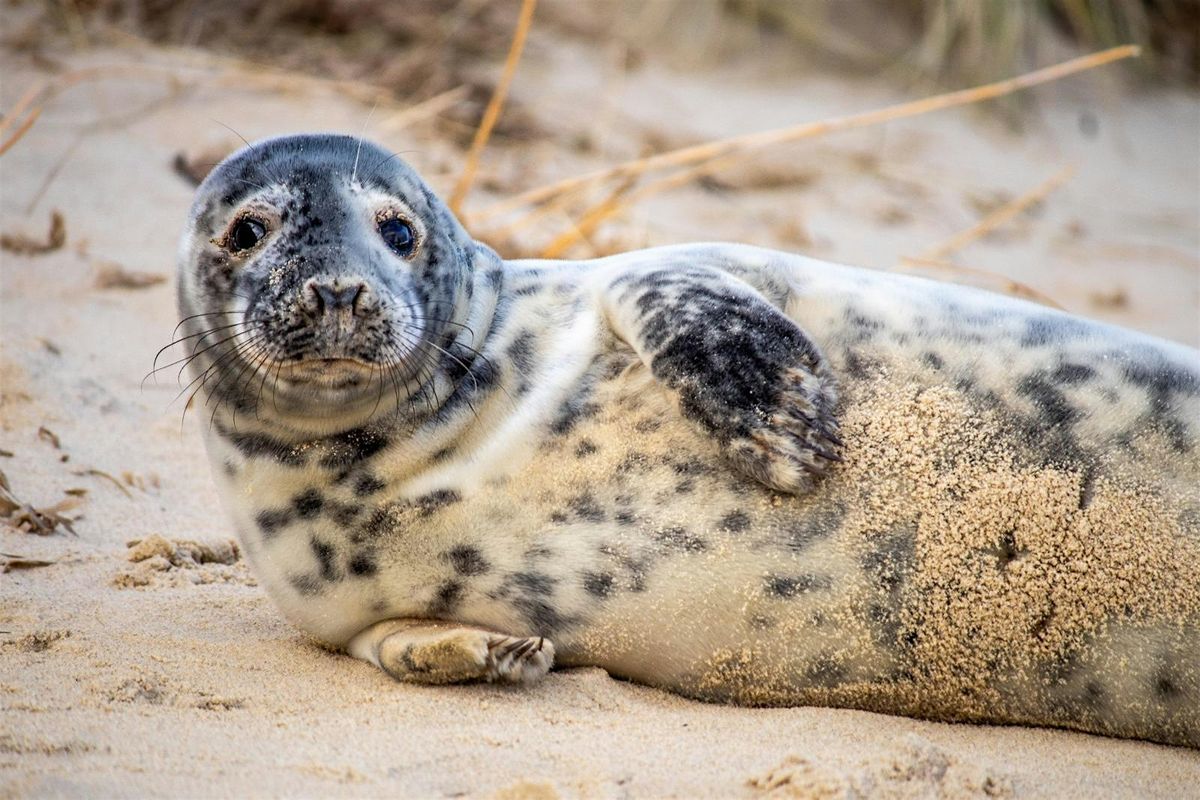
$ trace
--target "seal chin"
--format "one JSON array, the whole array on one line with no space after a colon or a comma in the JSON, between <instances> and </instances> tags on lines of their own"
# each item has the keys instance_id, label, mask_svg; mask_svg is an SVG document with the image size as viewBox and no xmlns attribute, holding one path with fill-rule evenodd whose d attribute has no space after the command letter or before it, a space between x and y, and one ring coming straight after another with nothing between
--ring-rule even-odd
<instances>
[{"instance_id":1,"label":"seal chin","mask_svg":"<svg viewBox=\"0 0 1200 800\"><path fill-rule=\"evenodd\" d=\"M305 385L314 389L339 390L349 390L366 385L377 375L380 369L378 365L352 358L335 357L331 358L310 358L290 364L280 377L292 383Z\"/></svg>"},{"instance_id":2,"label":"seal chin","mask_svg":"<svg viewBox=\"0 0 1200 800\"><path fill-rule=\"evenodd\" d=\"M380 365L349 358L308 358L289 364L281 369L269 394L269 400L264 401L264 412L276 417L278 421L289 427L318 435L365 423L378 411L387 409L393 401L391 393L393 384L385 379Z\"/></svg>"}]
</instances>

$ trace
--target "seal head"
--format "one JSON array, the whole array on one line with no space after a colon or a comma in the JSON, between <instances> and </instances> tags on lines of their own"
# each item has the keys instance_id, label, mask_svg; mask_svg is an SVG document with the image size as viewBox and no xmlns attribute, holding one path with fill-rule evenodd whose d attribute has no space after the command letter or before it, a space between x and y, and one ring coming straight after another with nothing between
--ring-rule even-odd
<instances>
[{"instance_id":1,"label":"seal head","mask_svg":"<svg viewBox=\"0 0 1200 800\"><path fill-rule=\"evenodd\" d=\"M476 246L461 225L409 166L393 154L351 136L298 135L253 143L219 165L200 186L181 245L178 303L188 334L196 339L198 381L209 396L243 414L270 419L300 431L323 433L361 423L380 408L410 400L439 356L463 330L461 316L470 295Z\"/></svg>"}]
</instances>

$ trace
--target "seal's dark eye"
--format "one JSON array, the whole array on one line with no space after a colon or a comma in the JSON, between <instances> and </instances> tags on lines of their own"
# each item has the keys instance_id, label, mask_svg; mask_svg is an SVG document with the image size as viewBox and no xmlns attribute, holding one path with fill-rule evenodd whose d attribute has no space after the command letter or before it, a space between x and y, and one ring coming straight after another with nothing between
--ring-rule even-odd
<instances>
[{"instance_id":1,"label":"seal's dark eye","mask_svg":"<svg viewBox=\"0 0 1200 800\"><path fill-rule=\"evenodd\" d=\"M255 246L266 234L265 226L256 219L246 218L237 222L230 232L228 239L229 248L235 252L249 249Z\"/></svg>"},{"instance_id":2,"label":"seal's dark eye","mask_svg":"<svg viewBox=\"0 0 1200 800\"><path fill-rule=\"evenodd\" d=\"M398 255L403 258L410 256L415 248L416 238L412 226L401 218L389 218L380 222L378 226L379 233L390 248Z\"/></svg>"}]
</instances>

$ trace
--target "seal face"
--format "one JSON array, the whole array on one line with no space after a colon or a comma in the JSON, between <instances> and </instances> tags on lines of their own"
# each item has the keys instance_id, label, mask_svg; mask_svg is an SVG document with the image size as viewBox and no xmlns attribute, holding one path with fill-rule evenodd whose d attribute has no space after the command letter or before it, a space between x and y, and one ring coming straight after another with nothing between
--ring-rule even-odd
<instances>
[{"instance_id":1,"label":"seal face","mask_svg":"<svg viewBox=\"0 0 1200 800\"><path fill-rule=\"evenodd\" d=\"M236 342L240 348L223 363L200 359L213 369L205 383L237 410L262 413L263 393L270 388L269 403L292 425L323 427L326 418L368 417L386 402L394 405L438 356L437 347L454 342L462 325L452 312L466 301L475 245L416 177L387 153L347 136L288 138L252 146L219 165L198 191L205 201L194 209L189 235L184 238L178 303L183 317L195 316L194 328L212 331L200 341L224 352L218 341ZM252 381L250 376L270 369L271 381Z\"/></svg>"},{"instance_id":2,"label":"seal face","mask_svg":"<svg viewBox=\"0 0 1200 800\"><path fill-rule=\"evenodd\" d=\"M760 705L825 704L940 719L1027 723L1200 745L1200 436L1200 355L1193 350L982 292L735 245L697 245L641 251L589 262L505 262L470 236L407 165L373 145L348 137L312 135L257 142L216 168L199 190L180 249L179 302L195 380L209 416L205 439L221 494L260 581L287 617L302 629L406 681L536 680L555 663L599 665L616 674L704 700Z\"/></svg>"}]
</instances>

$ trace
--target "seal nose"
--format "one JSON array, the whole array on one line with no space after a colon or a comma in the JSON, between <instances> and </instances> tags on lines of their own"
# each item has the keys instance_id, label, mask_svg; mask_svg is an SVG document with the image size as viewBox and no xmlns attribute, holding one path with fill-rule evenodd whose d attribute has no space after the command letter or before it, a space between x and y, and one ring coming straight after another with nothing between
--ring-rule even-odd
<instances>
[{"instance_id":1,"label":"seal nose","mask_svg":"<svg viewBox=\"0 0 1200 800\"><path fill-rule=\"evenodd\" d=\"M316 315L335 314L340 311L349 310L354 315L362 315L369 290L365 283L360 280L343 281L338 279L328 280L311 279L305 283L304 304L307 310Z\"/></svg>"}]
</instances>

